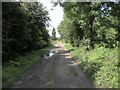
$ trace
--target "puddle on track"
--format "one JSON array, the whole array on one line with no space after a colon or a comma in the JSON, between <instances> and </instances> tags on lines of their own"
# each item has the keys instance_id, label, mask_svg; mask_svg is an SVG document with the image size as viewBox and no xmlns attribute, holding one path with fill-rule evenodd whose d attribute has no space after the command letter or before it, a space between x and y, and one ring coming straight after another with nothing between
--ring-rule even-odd
<instances>
[{"instance_id":1,"label":"puddle on track","mask_svg":"<svg viewBox=\"0 0 120 90\"><path fill-rule=\"evenodd\" d=\"M44 59L48 59L55 55L58 51L55 51L51 50L48 54L44 55Z\"/></svg>"}]
</instances>

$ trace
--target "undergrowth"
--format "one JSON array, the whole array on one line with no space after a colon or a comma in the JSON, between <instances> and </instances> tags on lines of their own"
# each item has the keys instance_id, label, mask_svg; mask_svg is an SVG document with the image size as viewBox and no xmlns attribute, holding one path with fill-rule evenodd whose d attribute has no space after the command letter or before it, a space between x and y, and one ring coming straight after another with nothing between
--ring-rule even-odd
<instances>
[{"instance_id":1,"label":"undergrowth","mask_svg":"<svg viewBox=\"0 0 120 90\"><path fill-rule=\"evenodd\" d=\"M96 45L96 46L93 50L87 51L85 50L85 46L81 46L77 48L72 47L69 43L64 43L66 49L70 51L73 57L76 61L78 65L79 66L80 66L85 73L88 78L94 83L96 87L109 88L118 88L118 70L120 70L119 68L118 61L118 48L110 49L111 48L106 48L102 46L100 47Z\"/></svg>"},{"instance_id":2,"label":"undergrowth","mask_svg":"<svg viewBox=\"0 0 120 90\"><path fill-rule=\"evenodd\" d=\"M42 56L46 53L52 48L53 48L53 45L50 45L49 47L42 49L34 51L30 52L32 53L28 53L24 56L21 56L21 57L14 59L16 60L11 60L4 65L2 69L2 88L7 88L11 87L11 86L14 82L15 81L24 73L29 69L35 64L41 60Z\"/></svg>"}]
</instances>

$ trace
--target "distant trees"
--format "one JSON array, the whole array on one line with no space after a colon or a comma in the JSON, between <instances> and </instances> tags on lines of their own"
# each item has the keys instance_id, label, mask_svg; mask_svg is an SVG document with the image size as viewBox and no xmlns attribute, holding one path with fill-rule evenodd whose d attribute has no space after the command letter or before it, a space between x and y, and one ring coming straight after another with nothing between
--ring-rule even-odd
<instances>
[{"instance_id":1,"label":"distant trees","mask_svg":"<svg viewBox=\"0 0 120 90\"><path fill-rule=\"evenodd\" d=\"M117 16L120 10L119 7L120 9L119 5L116 4L112 2L105 3L95 2L97 3L89 2L82 2L78 3L74 2L64 2L62 6L63 6L64 10L64 18L60 25L59 24L58 30L60 33L62 38L67 42L71 43L73 46L77 47L81 44L85 45L89 47L90 47L90 49L94 48L95 44L106 45L104 46L112 48L117 46L118 38L118 27L119 29L118 22L119 24L118 16ZM115 9L116 7L116 11Z\"/></svg>"},{"instance_id":2,"label":"distant trees","mask_svg":"<svg viewBox=\"0 0 120 90\"><path fill-rule=\"evenodd\" d=\"M56 40L56 32L54 27L53 26L52 33L52 40Z\"/></svg>"},{"instance_id":3,"label":"distant trees","mask_svg":"<svg viewBox=\"0 0 120 90\"><path fill-rule=\"evenodd\" d=\"M48 23L49 18L48 16L48 12L44 9L42 4L40 3L35 2L33 3L28 3L10 2L3 2L2 5L2 51L3 63L9 60L19 56L20 55L25 54L27 52L38 49L42 48L47 45L49 44L49 35L47 29L46 31L46 26L50 25Z\"/></svg>"}]
</instances>

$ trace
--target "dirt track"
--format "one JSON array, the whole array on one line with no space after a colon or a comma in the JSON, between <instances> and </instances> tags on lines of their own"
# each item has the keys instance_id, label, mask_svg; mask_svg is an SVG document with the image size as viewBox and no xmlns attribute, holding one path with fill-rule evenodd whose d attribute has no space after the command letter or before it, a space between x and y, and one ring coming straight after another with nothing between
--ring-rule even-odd
<instances>
[{"instance_id":1,"label":"dirt track","mask_svg":"<svg viewBox=\"0 0 120 90\"><path fill-rule=\"evenodd\" d=\"M38 63L28 71L17 81L13 84L12 88L94 88L94 87L85 76L81 69L80 69L72 58L69 52L65 50L63 44L62 44L59 42L58 41L55 45L55 48L52 50L56 52L54 56L53 56L47 60L43 60L43 62L40 62Z\"/></svg>"}]
</instances>

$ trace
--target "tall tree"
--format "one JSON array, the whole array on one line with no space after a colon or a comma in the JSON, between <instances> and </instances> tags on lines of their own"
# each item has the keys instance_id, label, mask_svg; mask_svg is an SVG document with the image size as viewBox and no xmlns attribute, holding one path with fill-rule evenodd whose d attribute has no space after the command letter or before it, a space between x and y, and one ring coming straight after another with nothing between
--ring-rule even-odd
<instances>
[{"instance_id":1,"label":"tall tree","mask_svg":"<svg viewBox=\"0 0 120 90\"><path fill-rule=\"evenodd\" d=\"M81 40L86 43L86 45L90 47L92 49L96 43L98 44L103 43L107 46L105 47L114 47L115 43L116 45L116 39L119 37L116 37L117 33L118 33L118 29L116 28L120 27L118 25L118 14L117 14L119 11L117 8L115 11L115 8L119 6L112 2L105 3L95 2L96 3L90 2L80 2L82 3L74 2L64 2L63 5L64 10L64 14L65 14L67 19L68 17L70 21L68 22L72 22L74 27L74 29L72 31L71 39L69 40L75 41L79 40L77 39ZM58 30L61 32L63 31L64 32L71 33L71 30L65 28L63 24L61 23L62 24L58 26L64 27L60 29L62 30ZM74 39L75 40L72 40L73 38L74 33L76 33ZM66 36L62 34L61 36L65 36L65 37L62 37L65 39ZM65 17L64 20L61 22L65 22ZM74 42L70 43L72 44ZM115 12L116 14L114 14ZM66 26L68 26L67 24Z\"/></svg>"},{"instance_id":2,"label":"tall tree","mask_svg":"<svg viewBox=\"0 0 120 90\"><path fill-rule=\"evenodd\" d=\"M54 27L53 26L52 33L52 39L55 40L56 40L56 32Z\"/></svg>"},{"instance_id":3,"label":"tall tree","mask_svg":"<svg viewBox=\"0 0 120 90\"><path fill-rule=\"evenodd\" d=\"M9 2L3 2L2 5L2 24L3 28L2 37L3 46L2 44L3 52L2 51L3 58L3 62L4 62L8 60L12 59L19 56L20 55L25 54L27 52L38 49L42 48L47 45L49 44L49 36L48 32L46 28L49 24L48 23L49 20L48 13L45 9L41 3L35 2L31 3Z\"/></svg>"}]
</instances>

